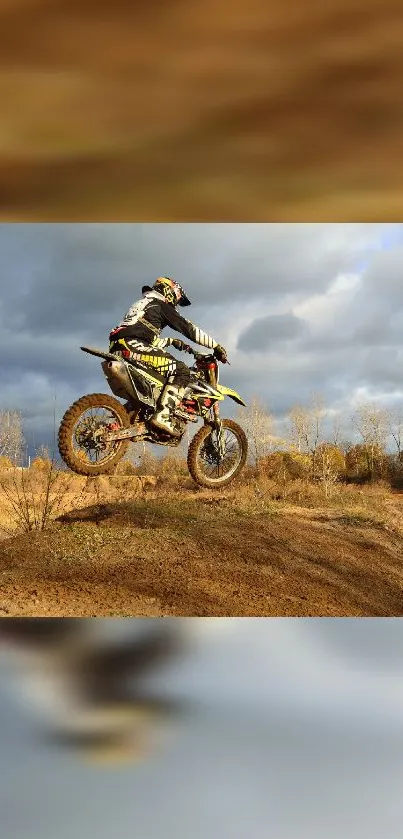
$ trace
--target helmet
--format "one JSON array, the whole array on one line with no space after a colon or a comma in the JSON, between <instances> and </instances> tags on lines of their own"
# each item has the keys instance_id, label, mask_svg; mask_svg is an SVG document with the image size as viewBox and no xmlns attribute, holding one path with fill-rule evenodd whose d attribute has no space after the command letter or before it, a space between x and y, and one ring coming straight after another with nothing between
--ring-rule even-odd
<instances>
[{"instance_id":1,"label":"helmet","mask_svg":"<svg viewBox=\"0 0 403 839\"><path fill-rule=\"evenodd\" d=\"M168 302L174 305L187 306L191 305L191 302L180 285L174 280L168 277L158 277L152 287L148 286L143 286L142 293L153 290L158 292L163 295Z\"/></svg>"}]
</instances>

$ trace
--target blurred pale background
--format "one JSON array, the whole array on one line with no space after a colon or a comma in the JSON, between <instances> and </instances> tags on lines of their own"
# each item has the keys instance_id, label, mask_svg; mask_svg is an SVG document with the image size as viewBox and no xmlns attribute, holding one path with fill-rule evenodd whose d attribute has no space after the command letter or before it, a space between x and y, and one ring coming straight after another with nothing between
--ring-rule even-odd
<instances>
[{"instance_id":1,"label":"blurred pale background","mask_svg":"<svg viewBox=\"0 0 403 839\"><path fill-rule=\"evenodd\" d=\"M0 217L6 220L271 220L400 221L403 192L402 144L403 14L401 0L285 0L280 4L269 0L191 0L151 0L145 4L128 0L0 0Z\"/></svg>"},{"instance_id":2,"label":"blurred pale background","mask_svg":"<svg viewBox=\"0 0 403 839\"><path fill-rule=\"evenodd\" d=\"M362 619L356 620L190 619L182 622L191 638L189 652L169 668L155 674L149 682L167 694L194 702L194 710L155 757L131 766L114 769L88 768L67 751L48 749L36 739L34 718L27 703L16 702L19 690L9 671L6 653L0 663L0 774L0 821L2 834L9 839L66 839L70 837L176 839L320 839L400 839L402 833L402 659L403 621ZM130 620L97 622L107 639L113 631L124 633L147 622Z\"/></svg>"}]
</instances>

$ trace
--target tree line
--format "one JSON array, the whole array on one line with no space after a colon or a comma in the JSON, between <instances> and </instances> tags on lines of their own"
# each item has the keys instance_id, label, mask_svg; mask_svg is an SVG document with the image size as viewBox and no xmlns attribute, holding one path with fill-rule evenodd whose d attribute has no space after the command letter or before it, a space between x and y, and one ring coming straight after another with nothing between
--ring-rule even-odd
<instances>
[{"instance_id":1,"label":"tree line","mask_svg":"<svg viewBox=\"0 0 403 839\"><path fill-rule=\"evenodd\" d=\"M360 402L349 417L344 417L327 408L321 395L313 394L308 405L294 404L281 424L281 434L278 430L280 423L257 397L253 397L248 407L238 410L238 418L245 430L249 441L251 463L269 476L277 479L298 477L330 485L339 481L362 483L379 480L403 481L403 406L396 409L387 409L373 402Z\"/></svg>"},{"instance_id":2,"label":"tree line","mask_svg":"<svg viewBox=\"0 0 403 839\"><path fill-rule=\"evenodd\" d=\"M375 403L363 402L356 406L350 417L343 417L325 406L324 398L314 393L308 404L294 404L283 421L279 421L258 397L253 397L247 407L239 409L237 416L247 435L249 443L249 458L252 465L277 480L289 480L302 477L312 481L320 481L329 487L338 481L359 482L382 480L403 481L403 406L396 409L387 409ZM19 466L23 464L27 446L24 438L22 414L16 410L0 410L0 464ZM189 440L187 435L185 445L181 446L180 456L185 456ZM47 450L42 446L43 451L37 453L42 459L48 456ZM135 459L143 460L137 446ZM143 455L146 460L148 455L144 449Z\"/></svg>"}]
</instances>

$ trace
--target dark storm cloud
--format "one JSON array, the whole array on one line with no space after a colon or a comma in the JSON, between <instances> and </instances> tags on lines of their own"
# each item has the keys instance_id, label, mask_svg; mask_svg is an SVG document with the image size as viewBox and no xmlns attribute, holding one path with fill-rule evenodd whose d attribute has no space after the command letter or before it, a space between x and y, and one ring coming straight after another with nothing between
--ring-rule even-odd
<instances>
[{"instance_id":1,"label":"dark storm cloud","mask_svg":"<svg viewBox=\"0 0 403 839\"><path fill-rule=\"evenodd\" d=\"M337 370L348 387L361 386L380 393L397 391L402 388L403 337L403 282L399 280L403 273L403 250L399 245L395 250L376 253L361 274L360 281L354 294L337 311L332 321L314 324L309 332L302 336L296 347L301 357L305 354L312 359L311 372L323 370L326 383Z\"/></svg>"},{"instance_id":2,"label":"dark storm cloud","mask_svg":"<svg viewBox=\"0 0 403 839\"><path fill-rule=\"evenodd\" d=\"M0 242L8 241L8 252L15 244L11 268L12 277L16 277L22 257L25 265L23 279L11 291L11 301L20 300L19 312L20 326L33 334L40 330L73 333L84 327L102 326L107 330L135 298L143 281L149 281L162 274L172 275L185 285L197 307L253 298L267 301L290 292L305 293L315 290L324 291L337 273L353 269L368 248L366 238L368 225L348 225L182 224L131 225L127 224L40 224L36 225L7 225L8 231L2 231ZM21 235L15 227L22 227Z\"/></svg>"},{"instance_id":3,"label":"dark storm cloud","mask_svg":"<svg viewBox=\"0 0 403 839\"><path fill-rule=\"evenodd\" d=\"M168 263L167 267L188 283L196 301L209 303L234 299L241 301L247 300L250 296L265 300L292 292L324 291L338 273L355 269L358 261L367 257L371 252L373 245L370 240L377 225L265 224L177 224L167 225L143 225L143 247L159 257L157 272L161 272L161 258Z\"/></svg>"},{"instance_id":4,"label":"dark storm cloud","mask_svg":"<svg viewBox=\"0 0 403 839\"><path fill-rule=\"evenodd\" d=\"M80 353L79 344L106 347L110 330L139 295L142 284L166 273L184 284L193 302L188 317L228 347L232 366L222 371L223 380L240 391L247 400L254 392L279 415L297 401L305 402L312 391L321 391L329 402L352 399L356 388L366 386L380 393L398 389L402 364L399 353L403 331L403 229L400 225L338 224L5 224L0 225L1 276L0 281L0 365L1 407L17 407L29 414L31 426L52 426L51 405L55 390L61 412L80 394L107 389L98 361Z\"/></svg>"},{"instance_id":5,"label":"dark storm cloud","mask_svg":"<svg viewBox=\"0 0 403 839\"><path fill-rule=\"evenodd\" d=\"M42 332L48 335L73 334L83 331L102 329L109 333L122 308L136 297L138 290L136 263L136 252L139 246L140 232L135 227L129 236L125 236L125 225L112 231L111 241L99 225L74 225L47 225L38 233L45 256L43 263L37 271L25 293L23 319L20 326L32 335Z\"/></svg>"},{"instance_id":6,"label":"dark storm cloud","mask_svg":"<svg viewBox=\"0 0 403 839\"><path fill-rule=\"evenodd\" d=\"M302 335L305 331L303 322L290 312L282 315L272 315L254 320L239 336L237 347L242 350L261 351L268 349L273 345L289 341Z\"/></svg>"},{"instance_id":7,"label":"dark storm cloud","mask_svg":"<svg viewBox=\"0 0 403 839\"><path fill-rule=\"evenodd\" d=\"M268 357L261 358L261 363L257 365L253 358L239 370L232 367L230 372L225 371L225 383L239 391L245 400L255 395L273 413L280 417L288 413L292 405L309 403L313 393L323 393L329 406L340 399L340 395L347 395L354 384L349 378L348 352L343 356L339 355L331 368L326 360L317 356L305 358L303 364L296 362L283 365L281 357Z\"/></svg>"}]
</instances>

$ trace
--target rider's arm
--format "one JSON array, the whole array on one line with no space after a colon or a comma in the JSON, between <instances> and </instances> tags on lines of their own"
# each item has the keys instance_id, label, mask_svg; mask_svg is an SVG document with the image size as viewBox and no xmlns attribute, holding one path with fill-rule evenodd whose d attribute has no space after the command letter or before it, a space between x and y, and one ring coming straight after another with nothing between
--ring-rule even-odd
<instances>
[{"instance_id":1,"label":"rider's arm","mask_svg":"<svg viewBox=\"0 0 403 839\"><path fill-rule=\"evenodd\" d=\"M190 321L179 314L173 306L167 305L164 308L164 316L167 322L172 329L182 334L188 339L202 346L213 349L218 345L214 339Z\"/></svg>"}]
</instances>

